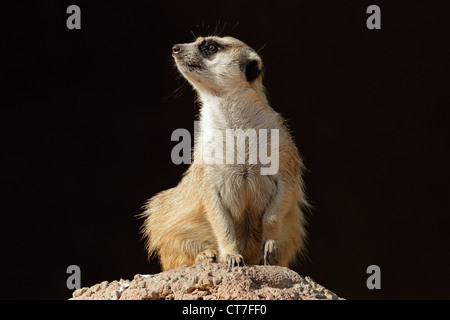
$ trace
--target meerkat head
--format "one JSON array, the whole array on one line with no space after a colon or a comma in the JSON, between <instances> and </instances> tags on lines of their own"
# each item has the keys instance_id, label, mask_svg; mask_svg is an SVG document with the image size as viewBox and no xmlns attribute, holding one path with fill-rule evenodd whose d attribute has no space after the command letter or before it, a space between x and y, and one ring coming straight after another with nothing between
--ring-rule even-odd
<instances>
[{"instance_id":1,"label":"meerkat head","mask_svg":"<svg viewBox=\"0 0 450 320\"><path fill-rule=\"evenodd\" d=\"M252 86L259 87L261 83L263 65L261 59L257 53L243 42L231 37L219 37L212 36L208 37L199 37L193 43L177 44L172 47L172 55L180 72L193 86L200 93L205 92L215 95L219 95L233 92L237 88L241 88L244 86Z\"/></svg>"}]
</instances>

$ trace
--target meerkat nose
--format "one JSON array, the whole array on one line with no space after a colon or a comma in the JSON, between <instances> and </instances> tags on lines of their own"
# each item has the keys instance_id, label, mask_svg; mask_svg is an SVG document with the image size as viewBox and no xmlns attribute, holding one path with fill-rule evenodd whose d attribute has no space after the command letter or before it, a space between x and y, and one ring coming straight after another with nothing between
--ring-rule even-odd
<instances>
[{"instance_id":1,"label":"meerkat nose","mask_svg":"<svg viewBox=\"0 0 450 320\"><path fill-rule=\"evenodd\" d=\"M172 48L172 52L173 54L177 54L181 52L181 47L178 45L174 45Z\"/></svg>"}]
</instances>

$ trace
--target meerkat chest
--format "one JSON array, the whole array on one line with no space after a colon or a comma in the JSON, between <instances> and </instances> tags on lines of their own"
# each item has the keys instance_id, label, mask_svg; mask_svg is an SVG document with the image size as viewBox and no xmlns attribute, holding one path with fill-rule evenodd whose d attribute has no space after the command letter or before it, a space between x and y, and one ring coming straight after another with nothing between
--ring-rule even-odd
<instances>
[{"instance_id":1,"label":"meerkat chest","mask_svg":"<svg viewBox=\"0 0 450 320\"><path fill-rule=\"evenodd\" d=\"M224 206L229 209L232 217L240 218L244 213L262 214L275 191L277 186L276 181L276 176L261 175L259 169L250 166L226 165L214 165L209 168L209 172L220 195L221 200Z\"/></svg>"},{"instance_id":2,"label":"meerkat chest","mask_svg":"<svg viewBox=\"0 0 450 320\"><path fill-rule=\"evenodd\" d=\"M222 106L210 105L203 108L200 121L200 133L196 142L196 148L193 160L198 163L207 164L209 175L219 192L224 205L238 215L249 210L253 212L262 212L276 189L276 180L279 164L279 125L275 112L245 105L231 106L226 110Z\"/></svg>"},{"instance_id":3,"label":"meerkat chest","mask_svg":"<svg viewBox=\"0 0 450 320\"><path fill-rule=\"evenodd\" d=\"M230 107L230 110L215 106L202 109L200 124L200 133L197 137L196 142L196 149L194 161L198 163L213 164L222 164L231 165L229 170L235 170L242 173L242 175L252 174L252 171L259 171L263 175L268 174L260 171L260 165L267 165L278 156L279 152L278 147L280 143L280 129L277 114L268 110L262 110L257 108L243 107L236 108Z\"/></svg>"}]
</instances>

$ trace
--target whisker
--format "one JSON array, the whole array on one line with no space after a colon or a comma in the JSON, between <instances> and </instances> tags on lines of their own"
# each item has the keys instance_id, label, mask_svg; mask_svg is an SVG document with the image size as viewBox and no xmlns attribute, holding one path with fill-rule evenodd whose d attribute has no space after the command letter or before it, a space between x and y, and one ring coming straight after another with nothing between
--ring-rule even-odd
<instances>
[{"instance_id":1,"label":"whisker","mask_svg":"<svg viewBox=\"0 0 450 320\"><path fill-rule=\"evenodd\" d=\"M192 35L193 35L194 39L198 38L197 37L194 32L190 29L191 30L189 30Z\"/></svg>"},{"instance_id":2,"label":"whisker","mask_svg":"<svg viewBox=\"0 0 450 320\"><path fill-rule=\"evenodd\" d=\"M241 22L237 21L233 27L227 32L230 33L231 33L232 30L236 28L239 24Z\"/></svg>"},{"instance_id":3,"label":"whisker","mask_svg":"<svg viewBox=\"0 0 450 320\"><path fill-rule=\"evenodd\" d=\"M217 24L216 22L215 28L213 34L214 35L218 34L217 33L218 26L220 25L220 17Z\"/></svg>"},{"instance_id":4,"label":"whisker","mask_svg":"<svg viewBox=\"0 0 450 320\"><path fill-rule=\"evenodd\" d=\"M266 43L265 43L255 52L259 53L266 45Z\"/></svg>"},{"instance_id":5,"label":"whisker","mask_svg":"<svg viewBox=\"0 0 450 320\"><path fill-rule=\"evenodd\" d=\"M220 29L216 35L218 36L222 36L225 30L227 23L227 21L224 21L224 23L222 27Z\"/></svg>"}]
</instances>

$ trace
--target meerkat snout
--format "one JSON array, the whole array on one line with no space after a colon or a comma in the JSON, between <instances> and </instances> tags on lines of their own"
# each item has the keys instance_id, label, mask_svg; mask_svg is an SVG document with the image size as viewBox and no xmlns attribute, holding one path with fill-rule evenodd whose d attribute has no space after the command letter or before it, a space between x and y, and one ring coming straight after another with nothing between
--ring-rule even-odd
<instances>
[{"instance_id":1,"label":"meerkat snout","mask_svg":"<svg viewBox=\"0 0 450 320\"><path fill-rule=\"evenodd\" d=\"M172 48L172 55L177 54L179 54L181 52L181 48L180 46L176 44L176 46L175 44Z\"/></svg>"}]
</instances>

